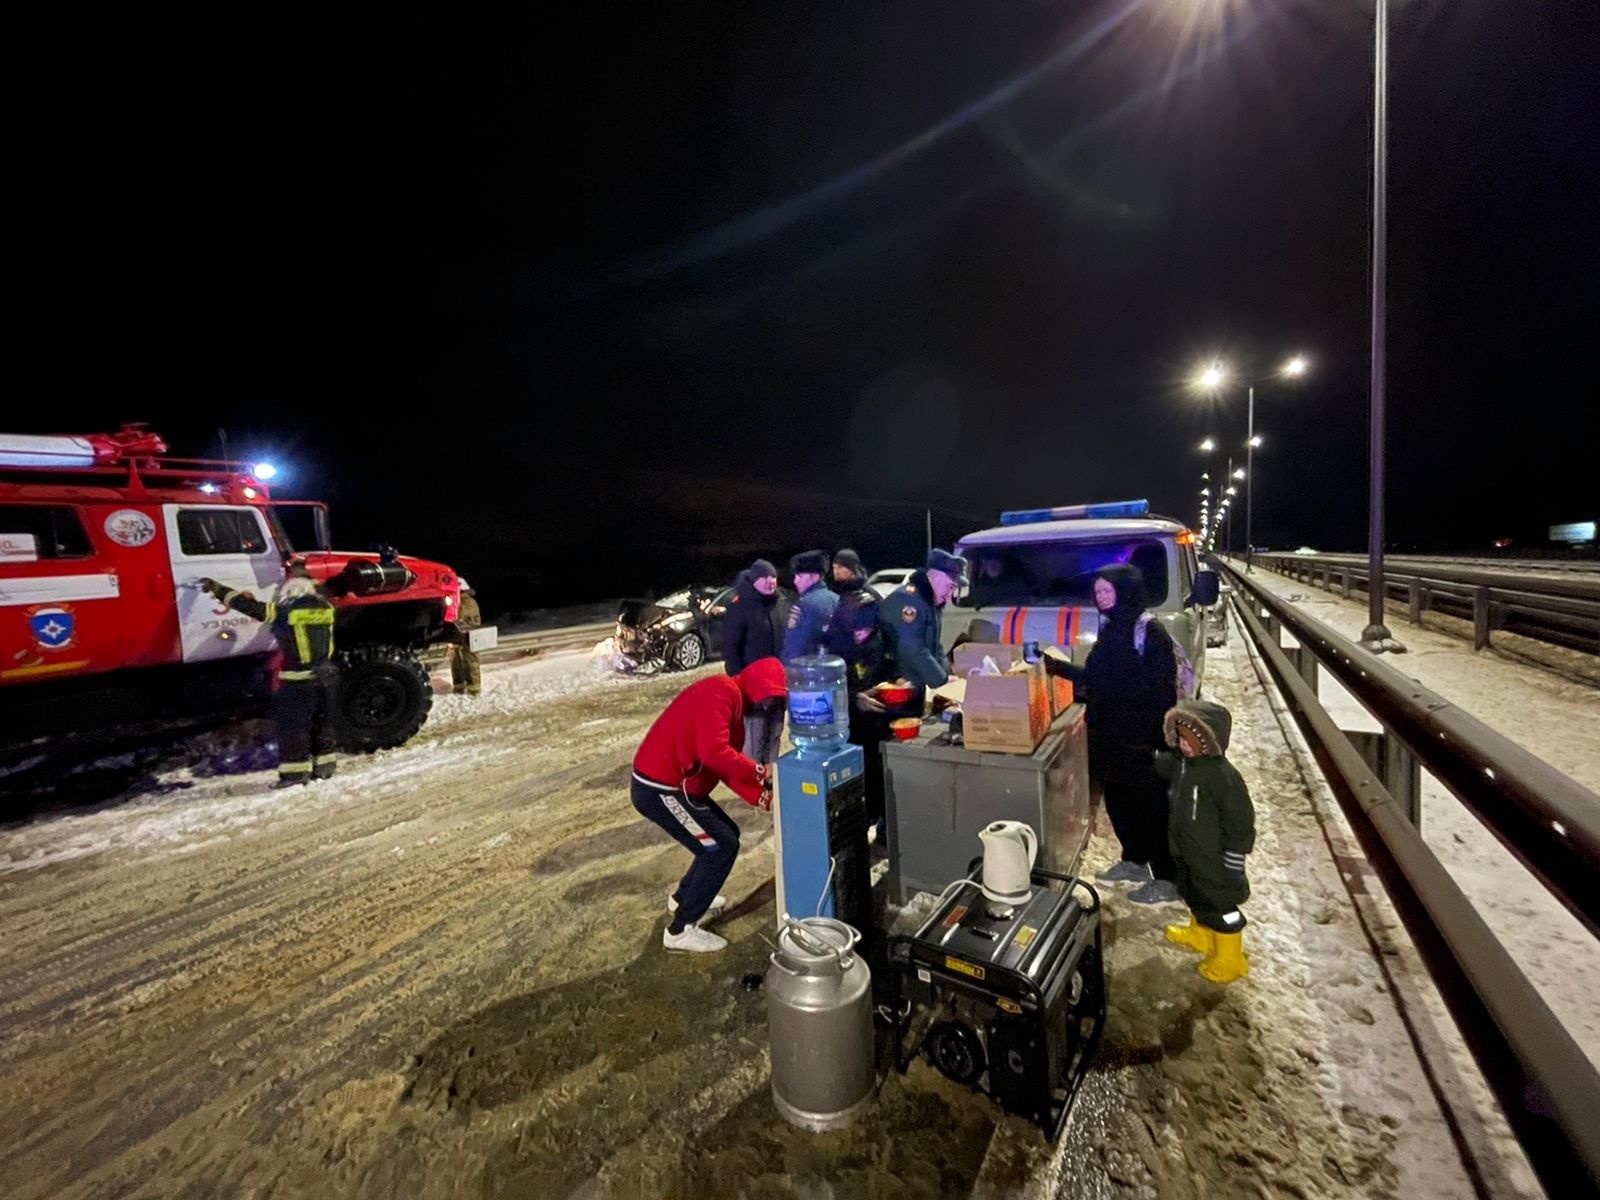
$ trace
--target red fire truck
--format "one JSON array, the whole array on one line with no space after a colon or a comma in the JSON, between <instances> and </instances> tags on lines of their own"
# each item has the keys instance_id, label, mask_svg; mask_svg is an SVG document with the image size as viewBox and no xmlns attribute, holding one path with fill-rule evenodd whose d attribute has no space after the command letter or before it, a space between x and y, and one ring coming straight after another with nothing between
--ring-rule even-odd
<instances>
[{"instance_id":1,"label":"red fire truck","mask_svg":"<svg viewBox=\"0 0 1600 1200\"><path fill-rule=\"evenodd\" d=\"M134 736L187 731L266 711L273 684L276 650L268 628L222 606L196 585L205 576L266 599L284 576L288 555L301 557L336 605L335 643L341 670L341 741L348 750L372 750L400 745L425 722L433 694L418 652L430 644L466 639L456 626L461 582L451 567L382 550L364 555L330 550L326 506L316 501L273 501L268 486L248 464L171 457L158 434L130 425L114 435L0 435L0 762L17 761L111 731ZM309 528L314 548L291 547L285 527Z\"/></svg>"}]
</instances>

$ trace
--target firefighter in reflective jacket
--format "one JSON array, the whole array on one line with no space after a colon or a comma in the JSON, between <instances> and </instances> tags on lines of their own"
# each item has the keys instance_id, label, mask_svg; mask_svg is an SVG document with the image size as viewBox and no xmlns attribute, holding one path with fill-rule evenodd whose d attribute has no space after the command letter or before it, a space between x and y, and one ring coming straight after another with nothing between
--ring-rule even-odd
<instances>
[{"instance_id":1,"label":"firefighter in reflective jacket","mask_svg":"<svg viewBox=\"0 0 1600 1200\"><path fill-rule=\"evenodd\" d=\"M272 599L265 602L205 577L199 585L229 608L268 625L283 655L279 688L274 697L272 714L280 750L277 787L288 787L334 776L337 763L336 713L338 669L333 662L335 609L309 576L302 563L290 563L286 579L277 587Z\"/></svg>"}]
</instances>

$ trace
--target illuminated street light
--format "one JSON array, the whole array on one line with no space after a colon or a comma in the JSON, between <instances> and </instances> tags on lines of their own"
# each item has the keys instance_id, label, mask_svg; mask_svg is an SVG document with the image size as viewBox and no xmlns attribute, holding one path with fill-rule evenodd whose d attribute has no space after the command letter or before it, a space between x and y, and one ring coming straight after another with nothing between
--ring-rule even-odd
<instances>
[{"instance_id":1,"label":"illuminated street light","mask_svg":"<svg viewBox=\"0 0 1600 1200\"><path fill-rule=\"evenodd\" d=\"M1256 382L1266 382L1267 376L1247 384L1248 402L1246 456L1246 467L1244 471L1234 471L1230 458L1228 473L1229 478L1246 480L1250 485L1247 489L1246 572L1251 571L1253 554L1253 450L1263 445L1263 439L1254 432L1254 397ZM1213 360L1210 364L1198 369L1192 377L1192 387L1215 395L1230 379L1231 373L1220 360ZM1295 354L1284 362L1272 377L1285 380L1298 381L1306 377L1310 369L1310 360L1303 354ZM1216 448L1213 439L1207 438L1200 446L1200 450L1208 452Z\"/></svg>"},{"instance_id":2,"label":"illuminated street light","mask_svg":"<svg viewBox=\"0 0 1600 1200\"><path fill-rule=\"evenodd\" d=\"M1236 488L1231 486L1226 489L1226 495L1229 497L1233 497L1236 493Z\"/></svg>"}]
</instances>

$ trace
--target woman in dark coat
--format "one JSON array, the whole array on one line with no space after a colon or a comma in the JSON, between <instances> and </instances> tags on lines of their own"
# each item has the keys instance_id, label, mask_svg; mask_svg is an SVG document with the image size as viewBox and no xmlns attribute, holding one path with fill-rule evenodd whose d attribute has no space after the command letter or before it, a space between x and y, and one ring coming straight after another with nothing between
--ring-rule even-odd
<instances>
[{"instance_id":1,"label":"woman in dark coat","mask_svg":"<svg viewBox=\"0 0 1600 1200\"><path fill-rule=\"evenodd\" d=\"M1106 808L1121 846L1121 861L1095 877L1102 882L1141 882L1129 898L1138 903L1176 902L1180 897L1174 883L1175 867L1167 839L1169 805L1166 782L1155 771L1154 755L1164 747L1163 717L1177 702L1177 665L1172 639L1159 620L1145 616L1142 578L1135 567L1119 564L1101 570L1094 583L1095 602L1103 620L1094 646L1082 668L1046 658L1047 670L1071 677L1077 698L1086 703L1090 778L1104 796Z\"/></svg>"}]
</instances>

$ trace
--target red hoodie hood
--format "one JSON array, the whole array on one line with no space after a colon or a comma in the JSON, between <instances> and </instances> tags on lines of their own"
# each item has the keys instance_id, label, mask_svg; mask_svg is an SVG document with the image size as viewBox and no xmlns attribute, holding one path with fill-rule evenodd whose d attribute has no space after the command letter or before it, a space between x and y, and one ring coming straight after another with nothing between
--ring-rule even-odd
<instances>
[{"instance_id":1,"label":"red hoodie hood","mask_svg":"<svg viewBox=\"0 0 1600 1200\"><path fill-rule=\"evenodd\" d=\"M787 685L785 669L779 659L771 656L754 661L736 677L748 706L754 706L774 697L787 698Z\"/></svg>"}]
</instances>

